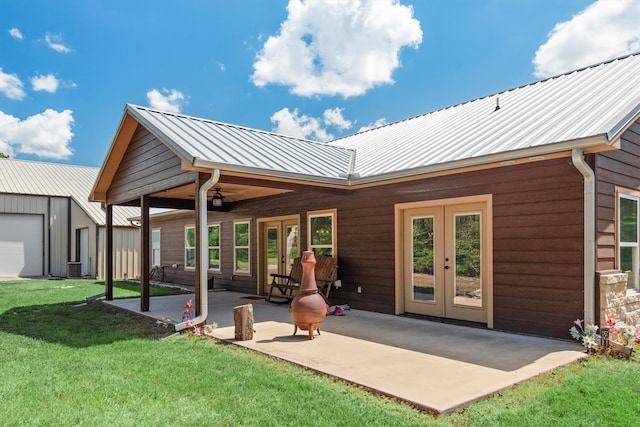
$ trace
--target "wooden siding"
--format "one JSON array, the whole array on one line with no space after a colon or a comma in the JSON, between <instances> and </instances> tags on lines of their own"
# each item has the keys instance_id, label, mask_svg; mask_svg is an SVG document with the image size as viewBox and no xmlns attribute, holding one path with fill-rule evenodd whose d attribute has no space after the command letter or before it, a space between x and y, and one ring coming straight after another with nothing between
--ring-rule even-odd
<instances>
[{"instance_id":1,"label":"wooden siding","mask_svg":"<svg viewBox=\"0 0 640 427\"><path fill-rule=\"evenodd\" d=\"M494 328L564 338L572 321L583 316L583 187L581 174L564 158L392 185L375 187L337 194L312 188L302 191L243 202L238 208L226 213L209 213L210 222L221 222L222 242L222 273L215 275L216 286L236 291L255 293L257 272L257 218L299 214L301 218L300 247L307 248L306 212L327 209L337 209L337 254L339 261L338 277L342 280L342 288L332 290L331 299L335 304L347 303L355 308L392 314L395 309L395 279L394 204L487 194L493 194ZM184 270L184 225L196 222L194 214L175 218L165 217L152 219L152 228L161 228L161 261L165 268L165 280L194 284L194 272ZM232 250L233 219L252 217L252 277L231 276L233 259ZM180 264L178 269L167 267L175 263ZM356 293L359 285L363 293Z\"/></svg>"},{"instance_id":2,"label":"wooden siding","mask_svg":"<svg viewBox=\"0 0 640 427\"><path fill-rule=\"evenodd\" d=\"M616 187L621 187L628 190L640 191L640 119L622 134L620 150L604 152L596 155L595 165L596 183L596 270L608 270L617 268L616 239Z\"/></svg>"},{"instance_id":3,"label":"wooden siding","mask_svg":"<svg viewBox=\"0 0 640 427\"><path fill-rule=\"evenodd\" d=\"M197 174L182 170L181 165L181 159L165 145L143 127L139 126L135 132L115 175L108 192L108 203L113 204L123 203L139 198L143 195L195 182Z\"/></svg>"}]
</instances>

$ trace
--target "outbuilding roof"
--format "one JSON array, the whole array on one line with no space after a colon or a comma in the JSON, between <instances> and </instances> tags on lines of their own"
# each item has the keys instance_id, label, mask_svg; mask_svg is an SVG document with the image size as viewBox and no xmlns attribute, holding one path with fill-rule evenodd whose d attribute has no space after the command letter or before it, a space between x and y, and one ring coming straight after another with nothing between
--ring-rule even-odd
<instances>
[{"instance_id":1,"label":"outbuilding roof","mask_svg":"<svg viewBox=\"0 0 640 427\"><path fill-rule=\"evenodd\" d=\"M97 225L106 225L106 215L100 203L89 202L89 196L99 172L99 168L11 159L0 159L0 194L66 197L72 198ZM113 210L113 226L132 226L128 219L140 213L140 208L115 206Z\"/></svg>"}]
</instances>

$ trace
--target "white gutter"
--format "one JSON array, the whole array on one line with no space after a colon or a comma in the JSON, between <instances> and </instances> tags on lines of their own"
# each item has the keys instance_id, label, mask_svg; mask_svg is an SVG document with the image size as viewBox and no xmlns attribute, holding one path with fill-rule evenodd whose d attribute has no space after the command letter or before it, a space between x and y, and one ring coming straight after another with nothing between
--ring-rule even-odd
<instances>
[{"instance_id":1,"label":"white gutter","mask_svg":"<svg viewBox=\"0 0 640 427\"><path fill-rule=\"evenodd\" d=\"M212 170L212 176L200 187L198 195L199 199L197 216L199 223L199 266L200 282L200 315L190 320L179 323L175 325L175 330L178 331L206 322L208 314L208 273L207 275L209 261L208 246L208 238L207 203L208 203L207 192L218 182L220 175L220 170L216 168Z\"/></svg>"},{"instance_id":2,"label":"white gutter","mask_svg":"<svg viewBox=\"0 0 640 427\"><path fill-rule=\"evenodd\" d=\"M584 160L582 149L574 148L572 151L572 160L573 164L582 174L584 178L584 275L584 324L594 324L595 320L595 285L594 283L595 271L595 187L594 172Z\"/></svg>"}]
</instances>

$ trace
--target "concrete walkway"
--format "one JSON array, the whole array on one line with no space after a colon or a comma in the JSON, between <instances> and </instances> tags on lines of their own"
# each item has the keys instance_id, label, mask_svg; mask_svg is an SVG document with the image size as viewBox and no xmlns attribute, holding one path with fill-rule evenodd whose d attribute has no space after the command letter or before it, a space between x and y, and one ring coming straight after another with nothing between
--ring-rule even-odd
<instances>
[{"instance_id":1,"label":"concrete walkway","mask_svg":"<svg viewBox=\"0 0 640 427\"><path fill-rule=\"evenodd\" d=\"M346 311L346 316L328 316L321 326L321 336L309 341L307 331L299 331L297 336L292 336L294 328L286 304L280 305L266 302L260 297L224 291L208 293L209 311L208 323L216 322L218 326L213 335L217 338L289 361L409 403L423 410L439 414L450 412L562 365L572 362L586 356L578 343L546 339L356 310ZM193 294L151 298L150 311L142 314L158 319L165 317L180 322L184 304ZM233 307L252 303L254 314L254 339L250 341L234 341ZM139 299L126 299L109 302L115 306L139 313Z\"/></svg>"}]
</instances>

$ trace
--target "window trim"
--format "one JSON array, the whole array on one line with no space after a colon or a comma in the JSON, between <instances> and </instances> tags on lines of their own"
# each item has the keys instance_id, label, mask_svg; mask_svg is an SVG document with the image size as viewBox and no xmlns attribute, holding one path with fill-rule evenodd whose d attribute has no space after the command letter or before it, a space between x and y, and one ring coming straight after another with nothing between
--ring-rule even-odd
<instances>
[{"instance_id":1,"label":"window trim","mask_svg":"<svg viewBox=\"0 0 640 427\"><path fill-rule=\"evenodd\" d=\"M233 274L240 275L245 275L250 276L251 274L251 219L239 219L233 221ZM236 243L236 226L241 224L247 224L247 228L248 238L246 246L238 246ZM237 270L237 249L246 249L248 254L248 270Z\"/></svg>"},{"instance_id":2,"label":"window trim","mask_svg":"<svg viewBox=\"0 0 640 427\"><path fill-rule=\"evenodd\" d=\"M220 222L207 223L207 236L208 234L209 228L218 226L219 230L219 246L211 246L207 245L209 253L213 248L218 248L219 258L219 268L207 268L207 272L221 272L222 258L222 251L221 238L222 228ZM196 228L194 224L188 224L184 226L184 271L194 271L196 266L187 266L187 249L193 249L195 253L195 246L191 247L187 247L187 229L194 229L194 234ZM210 255L206 258L210 260ZM195 254L194 256L194 262L196 262L195 259Z\"/></svg>"},{"instance_id":3,"label":"window trim","mask_svg":"<svg viewBox=\"0 0 640 427\"><path fill-rule=\"evenodd\" d=\"M333 208L335 209L330 209L314 211L307 211L307 247L311 250L315 252L315 248L326 248L330 246L324 245L312 245L311 231L312 229L311 224L312 218L323 217L331 216L332 225L331 229L332 235L331 251L333 258L337 257L338 252L337 243L337 209Z\"/></svg>"},{"instance_id":4,"label":"window trim","mask_svg":"<svg viewBox=\"0 0 640 427\"><path fill-rule=\"evenodd\" d=\"M640 192L621 188L616 188L616 210L615 215L616 229L616 260L615 264L617 269L622 271L621 264L622 259L621 252L622 248L627 247L635 248L633 258L633 267L636 273L630 277L635 283L628 284L627 292L640 293L640 281L638 276L640 276ZM635 200L636 204L637 224L636 226L638 234L636 237L636 242L621 242L621 230L622 224L621 217L621 199Z\"/></svg>"}]
</instances>

